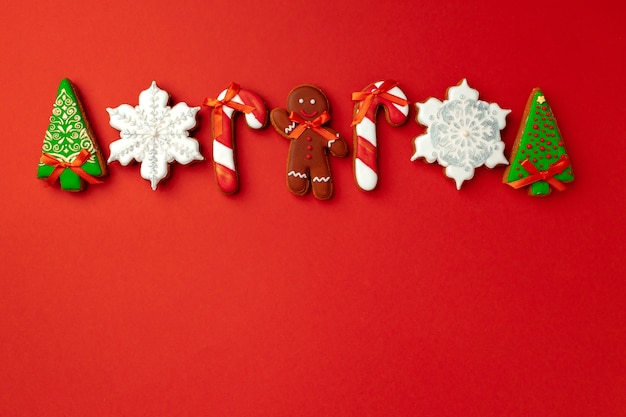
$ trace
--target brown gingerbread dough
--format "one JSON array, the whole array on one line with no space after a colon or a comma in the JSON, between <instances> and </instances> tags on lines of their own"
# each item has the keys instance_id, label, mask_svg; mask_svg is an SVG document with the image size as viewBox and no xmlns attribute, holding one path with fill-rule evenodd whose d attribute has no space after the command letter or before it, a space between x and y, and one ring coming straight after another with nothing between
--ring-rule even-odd
<instances>
[{"instance_id":1,"label":"brown gingerbread dough","mask_svg":"<svg viewBox=\"0 0 626 417\"><path fill-rule=\"evenodd\" d=\"M323 126L330 118L328 99L322 90L316 86L307 84L296 87L289 93L287 101L287 109L278 108L271 110L270 119L275 129L284 137L291 140L287 165L287 185L289 190L296 195L302 195L306 194L310 186L315 197L321 200L329 199L333 192L333 187L330 167L327 155L327 150L334 156L343 157L347 155L349 150L346 140L334 129Z\"/></svg>"}]
</instances>

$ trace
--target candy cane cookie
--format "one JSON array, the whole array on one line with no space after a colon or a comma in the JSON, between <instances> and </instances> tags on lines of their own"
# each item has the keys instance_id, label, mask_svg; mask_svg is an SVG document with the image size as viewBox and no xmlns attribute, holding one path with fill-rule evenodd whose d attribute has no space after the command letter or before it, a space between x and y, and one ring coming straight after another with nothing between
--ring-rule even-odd
<instances>
[{"instance_id":1,"label":"candy cane cookie","mask_svg":"<svg viewBox=\"0 0 626 417\"><path fill-rule=\"evenodd\" d=\"M386 80L369 84L361 91L352 94L352 100L356 102L354 109L354 118L352 123L354 134L354 173L356 182L359 188L365 191L371 191L376 187L378 178L376 116L379 106L384 109L387 122L393 126L399 126L407 120L409 111L409 103L405 94L397 85L396 81Z\"/></svg>"},{"instance_id":2,"label":"candy cane cookie","mask_svg":"<svg viewBox=\"0 0 626 417\"><path fill-rule=\"evenodd\" d=\"M215 98L209 98L205 100L204 105L212 108L212 135L214 168L217 184L222 191L227 194L235 193L239 187L238 175L235 156L234 121L234 115L238 112L245 114L246 124L253 129L260 129L267 125L268 117L268 109L262 98L254 92L241 88L237 83L232 83Z\"/></svg>"}]
</instances>

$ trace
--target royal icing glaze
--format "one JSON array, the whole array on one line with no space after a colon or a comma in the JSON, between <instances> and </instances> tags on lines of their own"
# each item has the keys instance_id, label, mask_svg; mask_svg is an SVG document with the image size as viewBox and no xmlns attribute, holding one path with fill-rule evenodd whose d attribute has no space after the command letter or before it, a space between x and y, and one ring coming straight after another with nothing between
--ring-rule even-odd
<instances>
[{"instance_id":1,"label":"royal icing glaze","mask_svg":"<svg viewBox=\"0 0 626 417\"><path fill-rule=\"evenodd\" d=\"M531 93L524 112L524 117L516 138L511 156L510 165L506 170L503 177L503 182L515 188L520 188L528 186L528 194L532 196L544 196L550 194L552 187L561 192L567 188L563 183L572 182L574 178L569 159L555 118L551 108L541 89L535 88Z\"/></svg>"},{"instance_id":2,"label":"royal icing glaze","mask_svg":"<svg viewBox=\"0 0 626 417\"><path fill-rule=\"evenodd\" d=\"M386 80L376 82L368 85L362 91L353 93L352 98L356 103L354 107L354 118L352 124L354 132L354 170L356 182L359 188L365 191L373 190L376 186L378 180L376 115L379 108L384 110L387 122L393 126L399 126L407 120L409 111L409 103L405 94L397 85L396 81Z\"/></svg>"},{"instance_id":3,"label":"royal icing glaze","mask_svg":"<svg viewBox=\"0 0 626 417\"><path fill-rule=\"evenodd\" d=\"M228 88L224 90L218 95L217 99L207 98L204 104L212 108L212 127L214 168L217 184L222 191L228 194L236 192L239 187L238 174L236 166L234 130L234 115L239 112L243 113L247 124L250 128L258 130L262 128L267 124L268 116L268 110L262 98L254 92L241 88L236 83L231 83Z\"/></svg>"},{"instance_id":4,"label":"royal icing glaze","mask_svg":"<svg viewBox=\"0 0 626 417\"><path fill-rule=\"evenodd\" d=\"M348 152L347 143L343 137L333 129L324 126L330 119L328 99L322 90L312 85L302 85L293 89L288 96L286 109L281 108L273 109L269 116L275 129L284 137L290 140L289 154L287 164L287 188L296 195L302 195L306 194L310 186L315 197L321 200L329 199L333 192L333 186L327 152L340 157L346 156Z\"/></svg>"},{"instance_id":5,"label":"royal icing glaze","mask_svg":"<svg viewBox=\"0 0 626 417\"><path fill-rule=\"evenodd\" d=\"M124 103L116 108L107 108L110 118L110 125L121 132L120 138L110 144L110 155L108 162L118 161L126 167L133 159L141 164L140 174L143 178L150 181L152 189L156 190L158 183L169 175L169 163L175 161L181 164L188 164L195 160L204 160L199 151L199 143L193 138L189 137L188 131L196 126L196 114L201 107L190 107L184 102L179 103L172 107L167 106L169 99L169 94L165 91L160 89L153 80L150 87L139 94L139 105L134 107Z\"/></svg>"},{"instance_id":6,"label":"royal icing glaze","mask_svg":"<svg viewBox=\"0 0 626 417\"><path fill-rule=\"evenodd\" d=\"M505 118L511 110L501 109L498 104L481 101L477 90L470 88L465 78L459 85L449 88L444 102L432 97L423 103L416 103L418 113L417 122L427 127L427 132L414 139L415 154L411 157L412 161L422 157L429 163L437 162L445 168L445 175L454 180L459 191L463 182L472 178L476 167L484 165L491 169L500 164L509 164L503 154L505 145L500 136L500 132L506 125Z\"/></svg>"},{"instance_id":7,"label":"royal icing glaze","mask_svg":"<svg viewBox=\"0 0 626 417\"><path fill-rule=\"evenodd\" d=\"M48 128L45 134L42 149L42 154L38 166L37 176L41 179L45 179L50 186L58 180L62 189L68 191L83 191L85 183L95 184L100 182L97 178L106 174L106 166L94 135L85 116L80 99L72 83L67 79L62 79L59 85Z\"/></svg>"}]
</instances>

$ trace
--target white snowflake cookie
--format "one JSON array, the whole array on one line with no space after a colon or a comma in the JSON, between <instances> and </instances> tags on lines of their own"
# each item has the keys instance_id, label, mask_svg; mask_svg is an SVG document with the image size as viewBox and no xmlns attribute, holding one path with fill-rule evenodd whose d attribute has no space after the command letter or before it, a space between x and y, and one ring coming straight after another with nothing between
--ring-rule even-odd
<instances>
[{"instance_id":1,"label":"white snowflake cookie","mask_svg":"<svg viewBox=\"0 0 626 417\"><path fill-rule=\"evenodd\" d=\"M169 163L176 161L181 164L188 164L195 160L204 160L199 151L199 143L193 138L189 137L188 131L196 126L196 115L201 107L190 107L184 102L179 103L172 107L167 106L169 99L169 93L157 87L156 82L153 81L150 87L139 94L139 106L133 107L127 104L123 104L114 109L106 108L110 116L110 125L121 132L120 139L110 143L110 156L107 162L118 161L126 167L133 159L141 163L141 176L145 179L150 181L152 189L156 190L159 181L167 177L169 173Z\"/></svg>"},{"instance_id":2,"label":"white snowflake cookie","mask_svg":"<svg viewBox=\"0 0 626 417\"><path fill-rule=\"evenodd\" d=\"M459 85L449 88L447 94L447 99L442 102L435 98L429 98L425 103L416 103L418 112L417 121L427 127L426 133L414 138L415 152L411 159L413 161L421 157L430 163L437 162L444 167L446 176L454 180L459 191L463 182L473 177L475 168L485 165L490 169L500 164L509 164L504 155L505 145L500 136L500 132L506 125L505 119L510 110L501 109L498 104L478 100L479 92L469 86L464 78Z\"/></svg>"}]
</instances>

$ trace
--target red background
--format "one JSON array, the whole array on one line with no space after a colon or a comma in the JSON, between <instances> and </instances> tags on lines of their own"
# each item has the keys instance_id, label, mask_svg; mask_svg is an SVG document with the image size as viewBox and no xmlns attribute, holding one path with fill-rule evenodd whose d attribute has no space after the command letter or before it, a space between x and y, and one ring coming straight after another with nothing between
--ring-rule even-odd
<instances>
[{"instance_id":1,"label":"red background","mask_svg":"<svg viewBox=\"0 0 626 417\"><path fill-rule=\"evenodd\" d=\"M3 129L0 219L0 416L626 416L626 291L624 257L624 208L624 24L611 2L503 2L431 1L426 4L397 1L253 1L221 2L194 0L138 2L115 0L99 2L8 1L0 17ZM301 83L317 83L331 100L332 126L351 138L352 92L377 79L396 79L413 102L433 96L443 99L446 89L465 77L485 100L512 110L503 134L508 156L531 88L542 86L559 122L577 179L566 192L537 200L500 183L504 168L480 168L459 193L438 166L410 161L413 138L424 131L414 120L396 129L379 120L380 180L375 192L365 193L355 187L351 158L330 160L336 185L334 199L324 202L289 194L285 184L286 142L271 128L255 133L239 118L236 123L241 192L231 197L220 193L212 172L209 112L202 109L196 134L207 161L189 166L172 165L172 177L154 193L135 165L125 167L113 162L106 182L77 195L48 188L34 176L58 83L65 76L78 87L89 119L104 151L120 134L109 126L105 108L137 103L138 94L154 80L177 101L198 105L234 81L262 95L271 107L284 106L288 90Z\"/></svg>"}]
</instances>

